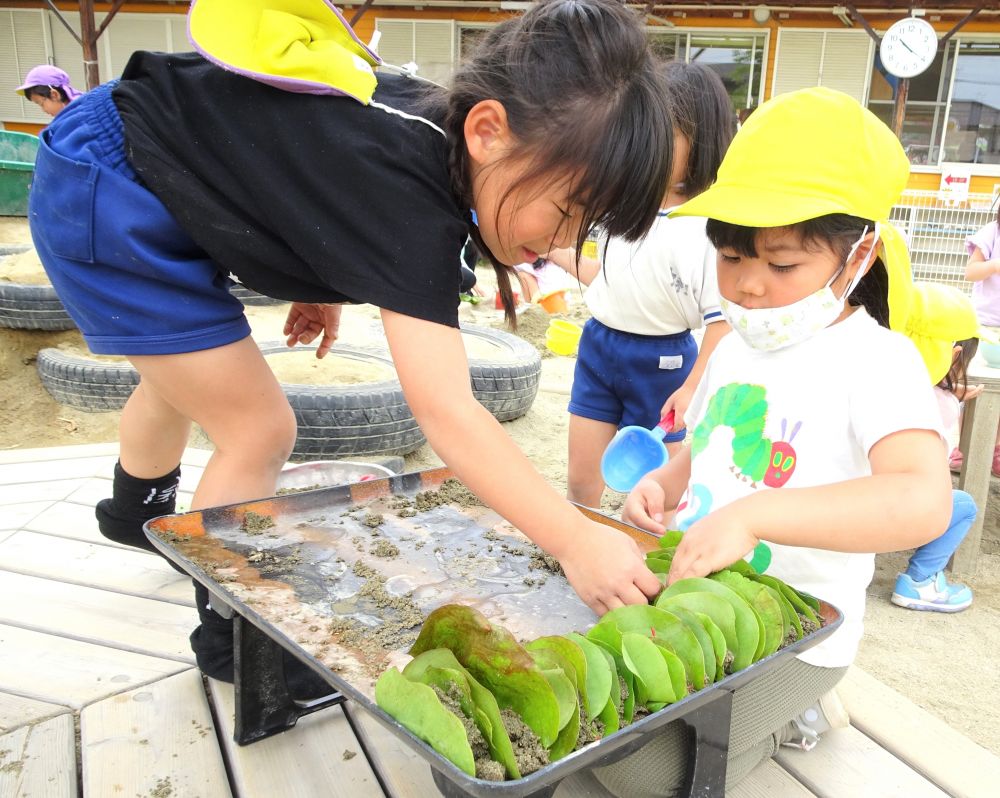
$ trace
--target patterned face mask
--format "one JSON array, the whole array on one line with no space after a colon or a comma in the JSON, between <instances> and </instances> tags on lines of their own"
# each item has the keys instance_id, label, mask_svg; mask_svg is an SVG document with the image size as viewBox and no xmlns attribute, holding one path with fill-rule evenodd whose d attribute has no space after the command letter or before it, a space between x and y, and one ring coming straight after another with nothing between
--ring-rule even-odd
<instances>
[{"instance_id":1,"label":"patterned face mask","mask_svg":"<svg viewBox=\"0 0 1000 798\"><path fill-rule=\"evenodd\" d=\"M838 298L830 287L853 257L868 231L867 225L859 238L853 245L844 264L821 289L797 301L783 307L748 309L722 297L720 302L723 315L732 327L751 348L761 351L774 351L803 342L834 322L843 311L847 299L866 272L869 262L875 251L880 232L879 223L874 226L874 241L871 249L842 296Z\"/></svg>"}]
</instances>

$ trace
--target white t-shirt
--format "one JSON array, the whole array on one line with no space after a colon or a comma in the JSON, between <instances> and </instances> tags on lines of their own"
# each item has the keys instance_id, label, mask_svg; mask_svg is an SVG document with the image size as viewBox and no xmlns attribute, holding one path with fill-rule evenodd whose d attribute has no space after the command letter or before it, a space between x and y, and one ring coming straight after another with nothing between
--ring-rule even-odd
<instances>
[{"instance_id":1,"label":"white t-shirt","mask_svg":"<svg viewBox=\"0 0 1000 798\"><path fill-rule=\"evenodd\" d=\"M644 335L668 335L699 328L708 323L722 320L717 282L716 251L705 235L706 219L695 217L668 217L662 210L646 237L635 244L614 237L608 240L603 267L586 291L584 299L593 317L613 330Z\"/></svg>"},{"instance_id":2,"label":"white t-shirt","mask_svg":"<svg viewBox=\"0 0 1000 798\"><path fill-rule=\"evenodd\" d=\"M736 334L724 337L714 352L688 411L692 433L691 479L674 522L683 529L707 513L760 490L821 486L871 475L868 454L873 445L894 432L910 429L942 430L939 410L918 351L906 337L881 327L860 307L848 318L825 329L803 343L773 352L754 351ZM798 657L807 663L827 667L843 667L853 662L862 634L866 590L874 572L874 554L839 552L767 543L773 558L766 572L841 609L845 622L831 637Z\"/></svg>"}]
</instances>

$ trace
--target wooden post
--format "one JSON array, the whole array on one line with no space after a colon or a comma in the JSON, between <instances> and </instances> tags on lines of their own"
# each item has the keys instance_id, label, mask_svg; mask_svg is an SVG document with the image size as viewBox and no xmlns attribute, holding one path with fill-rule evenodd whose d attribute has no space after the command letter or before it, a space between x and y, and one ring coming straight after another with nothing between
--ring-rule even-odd
<instances>
[{"instance_id":1,"label":"wooden post","mask_svg":"<svg viewBox=\"0 0 1000 798\"><path fill-rule=\"evenodd\" d=\"M86 87L88 91L98 86L100 81L96 43L97 39L94 14L94 0L79 0L80 12L81 35L85 73Z\"/></svg>"},{"instance_id":2,"label":"wooden post","mask_svg":"<svg viewBox=\"0 0 1000 798\"><path fill-rule=\"evenodd\" d=\"M899 81L896 93L892 128L897 138L901 138L905 115L905 105L907 100L909 88L909 79L904 78Z\"/></svg>"}]
</instances>

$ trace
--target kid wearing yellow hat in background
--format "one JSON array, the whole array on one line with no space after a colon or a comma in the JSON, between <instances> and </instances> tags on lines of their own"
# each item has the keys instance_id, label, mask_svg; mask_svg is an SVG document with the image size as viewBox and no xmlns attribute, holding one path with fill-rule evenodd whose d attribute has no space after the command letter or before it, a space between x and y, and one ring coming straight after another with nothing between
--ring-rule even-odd
<instances>
[{"instance_id":1,"label":"kid wearing yellow hat in background","mask_svg":"<svg viewBox=\"0 0 1000 798\"><path fill-rule=\"evenodd\" d=\"M932 383L946 433L959 424L959 399L974 398L978 389L967 387L967 369L978 348L979 323L972 303L962 292L950 286L930 283L916 283L906 334L917 347ZM966 609L973 601L972 590L964 584L947 582L943 569L968 532L978 512L972 496L962 490L952 490L952 516L948 527L942 535L916 549L909 561L907 570L898 576L891 599L893 603L906 608L951 613Z\"/></svg>"},{"instance_id":2,"label":"kid wearing yellow hat in background","mask_svg":"<svg viewBox=\"0 0 1000 798\"><path fill-rule=\"evenodd\" d=\"M670 527L686 530L672 563L669 581L704 576L753 553L753 566L838 607L844 622L832 635L765 677L735 691L727 779L733 784L784 743L810 748L823 730L847 723L833 689L855 657L861 637L866 591L874 572L874 553L914 548L934 539L948 526L951 493L939 414L918 351L904 335L914 292L906 245L887 217L907 181L909 165L897 138L882 122L847 95L822 87L782 95L759 107L735 136L712 187L674 212L708 217L707 234L718 251L717 270L723 311L736 334L725 336L716 349L687 413L692 445L641 481L626 500L623 518L655 533ZM634 796L671 794L665 763L677 760L684 735L667 732L631 758L596 772L613 791Z\"/></svg>"}]
</instances>

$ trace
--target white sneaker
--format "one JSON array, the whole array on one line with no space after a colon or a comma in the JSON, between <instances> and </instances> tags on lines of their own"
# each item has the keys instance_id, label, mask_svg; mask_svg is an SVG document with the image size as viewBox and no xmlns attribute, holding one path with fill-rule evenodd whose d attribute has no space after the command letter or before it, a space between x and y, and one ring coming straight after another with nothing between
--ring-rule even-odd
<instances>
[{"instance_id":1,"label":"white sneaker","mask_svg":"<svg viewBox=\"0 0 1000 798\"><path fill-rule=\"evenodd\" d=\"M817 702L791 721L788 725L789 738L780 744L808 751L812 750L817 744L821 735L833 729L844 728L850 725L849 716L835 689L820 697Z\"/></svg>"}]
</instances>

